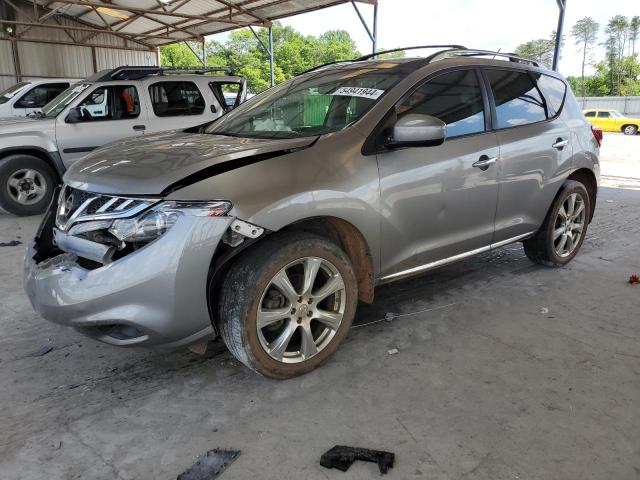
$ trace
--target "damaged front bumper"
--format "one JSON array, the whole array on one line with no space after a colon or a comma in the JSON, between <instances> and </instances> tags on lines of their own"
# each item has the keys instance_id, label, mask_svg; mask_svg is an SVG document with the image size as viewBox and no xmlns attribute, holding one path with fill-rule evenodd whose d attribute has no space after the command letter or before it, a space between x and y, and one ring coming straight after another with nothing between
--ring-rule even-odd
<instances>
[{"instance_id":1,"label":"damaged front bumper","mask_svg":"<svg viewBox=\"0 0 640 480\"><path fill-rule=\"evenodd\" d=\"M95 268L85 268L74 253L60 253L49 258L44 250L52 248L53 215L47 215L36 239L28 245L24 265L24 286L33 307L47 320L74 328L89 336L110 344L122 346L158 346L175 347L196 342L213 334L208 303L208 277L212 259L221 240L233 221L233 217L205 217L183 216L162 236L145 246L123 257Z\"/></svg>"}]
</instances>

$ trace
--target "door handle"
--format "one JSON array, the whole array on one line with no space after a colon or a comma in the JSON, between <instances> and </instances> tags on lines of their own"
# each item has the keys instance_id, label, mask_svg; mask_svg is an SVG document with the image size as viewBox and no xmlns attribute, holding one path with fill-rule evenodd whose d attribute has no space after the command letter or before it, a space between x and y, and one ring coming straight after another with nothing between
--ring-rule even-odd
<instances>
[{"instance_id":1,"label":"door handle","mask_svg":"<svg viewBox=\"0 0 640 480\"><path fill-rule=\"evenodd\" d=\"M132 127L134 131L142 131L146 130L146 126L144 125L135 125Z\"/></svg>"},{"instance_id":2,"label":"door handle","mask_svg":"<svg viewBox=\"0 0 640 480\"><path fill-rule=\"evenodd\" d=\"M498 159L498 157L491 157L491 158L486 155L482 155L479 160L473 163L472 166L475 167L479 168L484 171L488 169L490 165L495 164Z\"/></svg>"},{"instance_id":3,"label":"door handle","mask_svg":"<svg viewBox=\"0 0 640 480\"><path fill-rule=\"evenodd\" d=\"M552 145L552 147L558 150L561 150L569 144L569 140L564 140L560 138L558 138L556 142Z\"/></svg>"}]
</instances>

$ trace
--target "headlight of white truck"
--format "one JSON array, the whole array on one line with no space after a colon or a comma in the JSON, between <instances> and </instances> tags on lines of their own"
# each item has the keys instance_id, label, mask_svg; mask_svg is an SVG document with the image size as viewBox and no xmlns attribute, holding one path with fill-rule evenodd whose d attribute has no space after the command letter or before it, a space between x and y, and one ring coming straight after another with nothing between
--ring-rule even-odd
<instances>
[{"instance_id":1,"label":"headlight of white truck","mask_svg":"<svg viewBox=\"0 0 640 480\"><path fill-rule=\"evenodd\" d=\"M180 216L218 217L226 215L233 207L230 201L165 201L153 207L138 217L115 220L108 231L121 241L130 242L149 242L163 235L175 224Z\"/></svg>"}]
</instances>

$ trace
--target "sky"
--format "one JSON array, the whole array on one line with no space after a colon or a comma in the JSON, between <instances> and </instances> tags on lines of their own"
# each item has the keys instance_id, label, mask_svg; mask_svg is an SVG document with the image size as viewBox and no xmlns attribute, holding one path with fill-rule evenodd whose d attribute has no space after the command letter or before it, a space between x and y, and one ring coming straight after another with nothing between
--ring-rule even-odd
<instances>
[{"instance_id":1,"label":"sky","mask_svg":"<svg viewBox=\"0 0 640 480\"><path fill-rule=\"evenodd\" d=\"M557 26L558 12L556 0L379 0L378 15L378 48L390 48L426 44L459 44L475 48L506 51L513 51L517 45L532 39L548 37ZM567 6L565 22L565 46L559 68L564 75L580 75L581 57L570 34L571 27L579 19L585 16L592 16L601 26L600 41L604 41L604 26L613 15L620 14L629 17L640 14L640 0L566 0ZM368 54L371 50L371 43L351 4L344 4L282 20L283 24L291 26L304 34L318 35L333 29L347 30L355 40L360 51ZM372 21L374 7L364 4L357 4L366 20ZM595 55L599 59L604 57L603 51ZM417 56L427 52L418 51Z\"/></svg>"}]
</instances>

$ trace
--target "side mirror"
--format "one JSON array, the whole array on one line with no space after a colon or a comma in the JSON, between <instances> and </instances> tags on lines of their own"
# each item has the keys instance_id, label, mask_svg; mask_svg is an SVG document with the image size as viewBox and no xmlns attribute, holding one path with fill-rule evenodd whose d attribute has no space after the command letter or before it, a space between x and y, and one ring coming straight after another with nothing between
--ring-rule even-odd
<instances>
[{"instance_id":1,"label":"side mirror","mask_svg":"<svg viewBox=\"0 0 640 480\"><path fill-rule=\"evenodd\" d=\"M421 114L408 114L401 117L394 126L392 137L387 145L388 148L397 148L415 146L434 146L441 145L444 141L446 137L446 124L438 118L432 116Z\"/></svg>"},{"instance_id":2,"label":"side mirror","mask_svg":"<svg viewBox=\"0 0 640 480\"><path fill-rule=\"evenodd\" d=\"M71 109L70 109L68 114L65 120L68 123L78 123L82 121L83 116L80 107L75 107Z\"/></svg>"}]
</instances>

